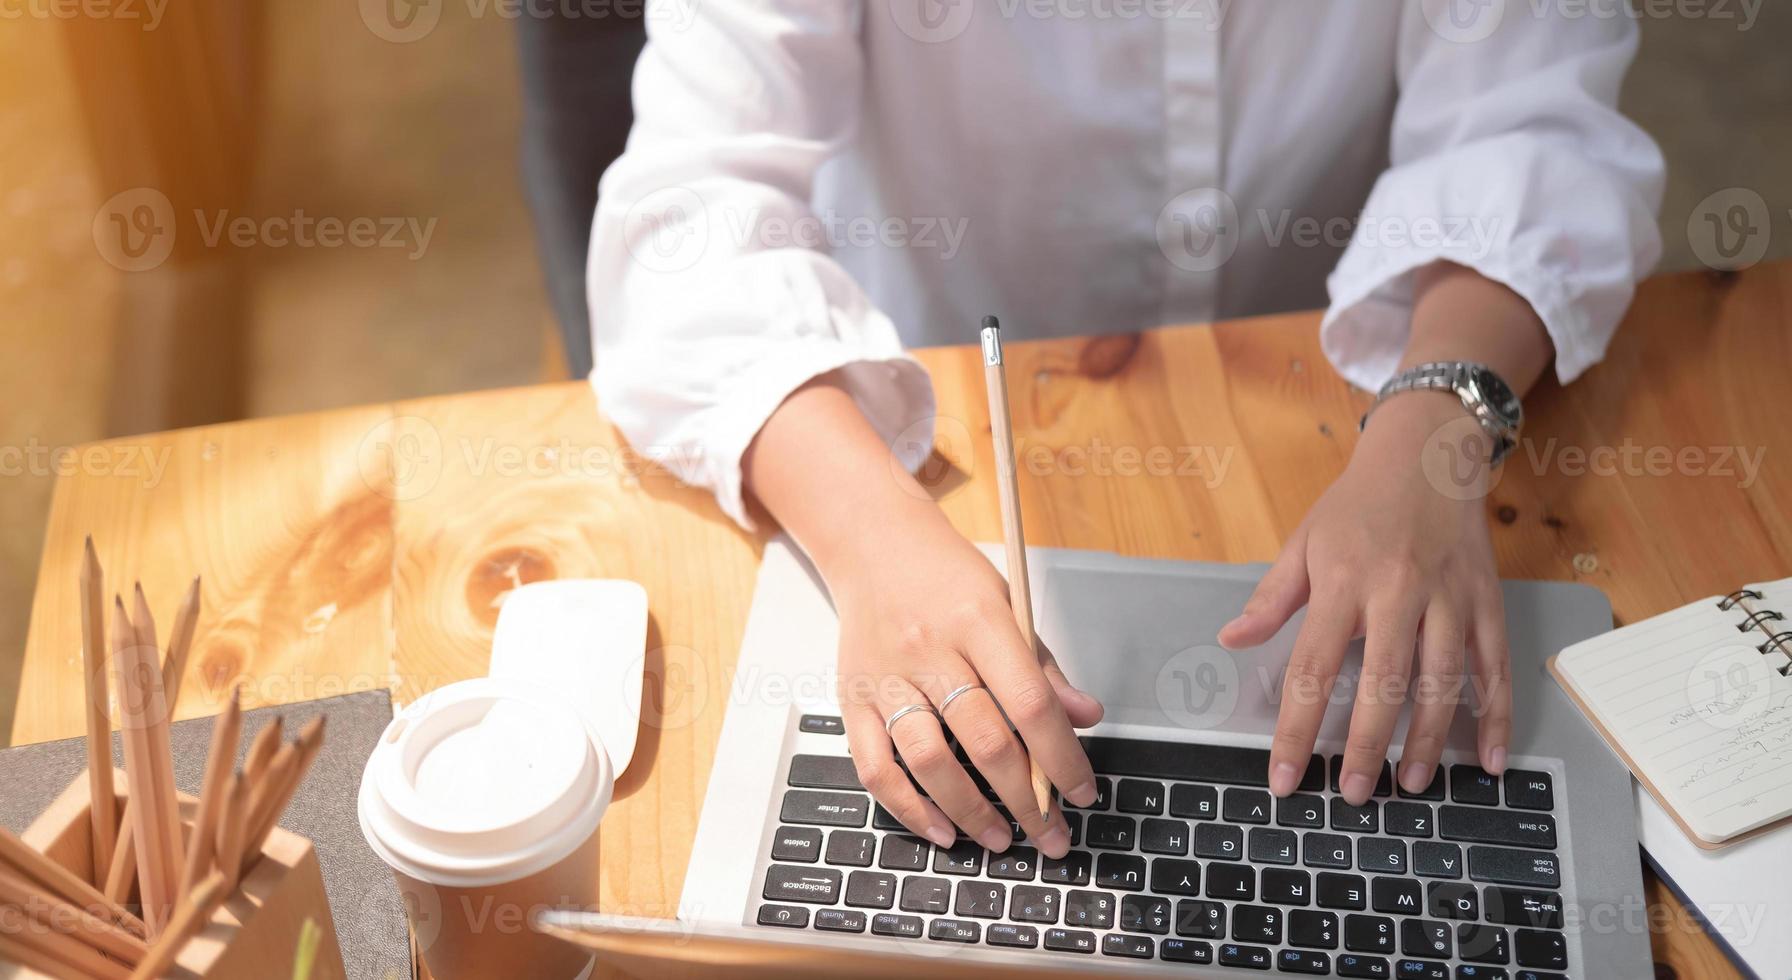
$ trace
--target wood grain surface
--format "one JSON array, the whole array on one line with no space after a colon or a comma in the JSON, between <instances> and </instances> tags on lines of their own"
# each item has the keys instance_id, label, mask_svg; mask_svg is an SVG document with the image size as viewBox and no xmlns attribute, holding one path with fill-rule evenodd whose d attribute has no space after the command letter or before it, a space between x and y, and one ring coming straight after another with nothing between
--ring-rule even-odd
<instances>
[{"instance_id":1,"label":"wood grain surface","mask_svg":"<svg viewBox=\"0 0 1792 980\"><path fill-rule=\"evenodd\" d=\"M213 714L238 679L248 707L388 686L399 700L484 671L495 616L507 590L542 577L611 576L640 580L652 598L642 742L605 824L601 899L606 912L666 916L674 914L766 531L748 535L727 524L709 497L635 455L599 413L589 388L577 383L463 395L203 428L98 444L79 471L57 482L11 739L25 743L83 732L77 576L84 534L93 533L111 587L141 579L156 609L173 608L194 573L203 575L205 603L179 717ZM1792 437L1776 404L1792 357L1792 263L1725 276L1681 274L1647 282L1605 362L1567 390L1548 382L1528 399L1529 428L1488 500L1502 575L1595 584L1627 623L1739 584L1792 574ZM1226 561L1267 561L1348 459L1366 396L1349 389L1324 362L1313 313L1135 334L1007 345L1028 542L1156 557ZM939 395L936 453L922 477L963 533L981 541L1001 538L980 363L974 347L921 350ZM1737 975L1674 899L1651 880L1656 958L1684 978Z\"/></svg>"}]
</instances>

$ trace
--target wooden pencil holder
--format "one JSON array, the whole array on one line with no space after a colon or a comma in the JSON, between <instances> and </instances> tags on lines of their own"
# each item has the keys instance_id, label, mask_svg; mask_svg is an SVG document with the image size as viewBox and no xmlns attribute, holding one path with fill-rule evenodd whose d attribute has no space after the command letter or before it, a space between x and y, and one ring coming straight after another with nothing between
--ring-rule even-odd
<instances>
[{"instance_id":1,"label":"wooden pencil holder","mask_svg":"<svg viewBox=\"0 0 1792 980\"><path fill-rule=\"evenodd\" d=\"M319 934L311 980L343 980L345 972L316 854L311 841L275 826L254 866L201 930L188 941L177 958L174 976L215 980L261 980L291 977L305 921L313 921ZM85 769L21 837L25 843L87 881L92 879L90 795ZM197 810L198 800L180 793L181 822L190 829ZM43 977L40 973L0 962L0 977ZM123 771L113 772L121 813L128 788Z\"/></svg>"}]
</instances>

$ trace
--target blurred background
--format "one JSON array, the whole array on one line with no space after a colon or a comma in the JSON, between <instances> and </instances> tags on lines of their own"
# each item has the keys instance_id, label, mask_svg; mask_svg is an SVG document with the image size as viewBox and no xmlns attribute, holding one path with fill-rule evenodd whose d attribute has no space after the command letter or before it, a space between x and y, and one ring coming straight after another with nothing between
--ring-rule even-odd
<instances>
[{"instance_id":1,"label":"blurred background","mask_svg":"<svg viewBox=\"0 0 1792 980\"><path fill-rule=\"evenodd\" d=\"M530 215L527 187L567 180L524 146L526 120L537 151L564 143L598 156L626 130L625 80L642 22L638 3L556 4L497 0L332 0L264 5L245 0L0 0L0 734L7 730L58 449L112 435L569 377L538 255L537 235L583 234L594 186L544 204L539 228ZM1661 218L1667 271L1701 266L1688 232L1722 192L1753 191L1767 204L1766 259L1792 256L1792 11L1781 2L1711 0L1643 6L1641 51L1621 103L1665 148L1670 178ZM547 118L524 78L556 64L594 66L573 104L590 106L589 133L581 119ZM554 24L565 9L602 12L603 23ZM179 222L171 243L152 234L167 220Z\"/></svg>"}]
</instances>

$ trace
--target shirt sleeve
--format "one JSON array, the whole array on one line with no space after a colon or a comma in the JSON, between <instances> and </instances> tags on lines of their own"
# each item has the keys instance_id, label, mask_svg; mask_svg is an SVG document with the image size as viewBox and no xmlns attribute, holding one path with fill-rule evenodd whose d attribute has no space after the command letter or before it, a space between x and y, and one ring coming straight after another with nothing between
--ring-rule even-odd
<instances>
[{"instance_id":1,"label":"shirt sleeve","mask_svg":"<svg viewBox=\"0 0 1792 980\"><path fill-rule=\"evenodd\" d=\"M827 252L826 227L810 206L816 172L854 133L863 77L857 4L846 0L706 0L699 12L682 0L647 5L648 40L634 76L635 121L624 154L603 174L586 274L596 363L591 378L605 413L635 446L686 482L710 488L729 517L751 528L743 502L741 458L762 425L791 392L813 378L832 372L902 461L913 470L926 456L932 443L933 391L926 370L904 353L894 326Z\"/></svg>"},{"instance_id":2,"label":"shirt sleeve","mask_svg":"<svg viewBox=\"0 0 1792 980\"><path fill-rule=\"evenodd\" d=\"M1321 325L1322 349L1351 383L1373 391L1391 377L1407 344L1415 270L1437 260L1455 262L1512 289L1534 308L1554 344L1557 376L1566 383L1600 360L1632 297L1635 284L1658 262L1661 245L1655 218L1663 190L1665 162L1651 138L1615 110L1620 83L1635 53L1639 30L1630 17L1561 17L1559 10L1516 3L1482 5L1467 24L1458 19L1451 0L1425 0L1406 5L1398 45L1398 97L1392 125L1390 164L1370 193L1351 242L1327 282L1331 305Z\"/></svg>"}]
</instances>

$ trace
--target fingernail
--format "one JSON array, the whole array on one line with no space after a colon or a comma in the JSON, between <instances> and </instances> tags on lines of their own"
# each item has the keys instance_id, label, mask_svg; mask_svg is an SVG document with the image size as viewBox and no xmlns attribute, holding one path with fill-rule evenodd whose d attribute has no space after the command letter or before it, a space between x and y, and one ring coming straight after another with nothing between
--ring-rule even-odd
<instances>
[{"instance_id":1,"label":"fingernail","mask_svg":"<svg viewBox=\"0 0 1792 980\"><path fill-rule=\"evenodd\" d=\"M1094 782L1085 782L1069 792L1068 797L1075 806L1082 807L1087 807L1094 803L1097 796L1097 790Z\"/></svg>"},{"instance_id":2,"label":"fingernail","mask_svg":"<svg viewBox=\"0 0 1792 980\"><path fill-rule=\"evenodd\" d=\"M1343 778L1341 785L1341 793L1347 800L1358 801L1366 800L1372 794L1374 782L1370 777L1361 773L1350 773Z\"/></svg>"},{"instance_id":3,"label":"fingernail","mask_svg":"<svg viewBox=\"0 0 1792 980\"><path fill-rule=\"evenodd\" d=\"M1064 828L1054 824L1047 827L1045 832L1040 835L1036 842L1041 850L1048 856L1055 859L1067 853L1069 846L1068 834Z\"/></svg>"},{"instance_id":4,"label":"fingernail","mask_svg":"<svg viewBox=\"0 0 1792 980\"><path fill-rule=\"evenodd\" d=\"M1270 779L1270 786L1272 794L1279 797L1287 796L1294 791L1298 783L1300 774L1293 764L1286 762L1279 762L1274 766Z\"/></svg>"},{"instance_id":5,"label":"fingernail","mask_svg":"<svg viewBox=\"0 0 1792 980\"><path fill-rule=\"evenodd\" d=\"M981 845L992 853L1001 853L1007 850L1012 844L1012 835L1004 829L991 828L978 835L977 839Z\"/></svg>"},{"instance_id":6,"label":"fingernail","mask_svg":"<svg viewBox=\"0 0 1792 980\"><path fill-rule=\"evenodd\" d=\"M1489 758L1489 771L1497 775L1503 773L1506 766L1507 752L1504 746L1496 746L1491 750Z\"/></svg>"},{"instance_id":7,"label":"fingernail","mask_svg":"<svg viewBox=\"0 0 1792 980\"><path fill-rule=\"evenodd\" d=\"M951 828L941 825L935 825L929 829L926 835L929 840L937 846L946 849L950 848L956 843L956 834Z\"/></svg>"},{"instance_id":8,"label":"fingernail","mask_svg":"<svg viewBox=\"0 0 1792 980\"><path fill-rule=\"evenodd\" d=\"M1431 779L1431 771L1422 764L1415 762L1404 766L1402 770L1402 782L1409 792L1416 793L1421 792L1428 787Z\"/></svg>"}]
</instances>

